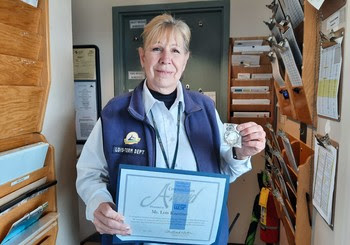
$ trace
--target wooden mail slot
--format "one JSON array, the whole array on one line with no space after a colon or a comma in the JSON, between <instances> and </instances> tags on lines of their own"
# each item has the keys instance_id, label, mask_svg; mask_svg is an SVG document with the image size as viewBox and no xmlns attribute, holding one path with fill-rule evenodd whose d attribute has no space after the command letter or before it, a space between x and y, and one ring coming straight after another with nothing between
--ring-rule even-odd
<instances>
[{"instance_id":1,"label":"wooden mail slot","mask_svg":"<svg viewBox=\"0 0 350 245\"><path fill-rule=\"evenodd\" d=\"M42 125L41 121L42 111L46 108L41 104L45 102L45 92L43 87L15 86L0 86L0 138L6 138L17 135L33 132L38 132Z\"/></svg>"},{"instance_id":2,"label":"wooden mail slot","mask_svg":"<svg viewBox=\"0 0 350 245\"><path fill-rule=\"evenodd\" d=\"M41 12L41 8L35 8L19 0L0 0L0 22L9 25L13 26L26 31L37 33L38 31Z\"/></svg>"},{"instance_id":3,"label":"wooden mail slot","mask_svg":"<svg viewBox=\"0 0 350 245\"><path fill-rule=\"evenodd\" d=\"M41 46L42 37L38 34L22 30L21 29L4 24L0 23L0 46L1 48L0 53L19 57L30 58L28 59L38 60L39 55Z\"/></svg>"},{"instance_id":4,"label":"wooden mail slot","mask_svg":"<svg viewBox=\"0 0 350 245\"><path fill-rule=\"evenodd\" d=\"M43 62L13 56L5 55L0 54L0 85L20 85L25 86L29 85L36 86L40 85L41 75L43 66Z\"/></svg>"}]
</instances>

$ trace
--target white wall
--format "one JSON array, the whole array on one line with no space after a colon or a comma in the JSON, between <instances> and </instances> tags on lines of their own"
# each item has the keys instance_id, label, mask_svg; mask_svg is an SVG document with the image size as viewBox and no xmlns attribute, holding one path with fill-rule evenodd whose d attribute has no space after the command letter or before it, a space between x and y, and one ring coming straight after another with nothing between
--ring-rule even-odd
<instances>
[{"instance_id":1,"label":"white wall","mask_svg":"<svg viewBox=\"0 0 350 245\"><path fill-rule=\"evenodd\" d=\"M350 139L349 135L350 115L349 107L350 101L350 97L347 92L350 91L350 85L349 81L350 77L350 73L348 68L350 65L350 57L347 55L343 55L343 92L342 99L341 122L330 121L322 118L318 118L318 132L324 134L329 127L329 134L331 138L339 143L339 158L337 168L336 198L335 211L334 229L333 231L327 226L325 222L315 209L313 211L313 244L321 245L336 244L349 244L350 210L350 196L349 192L350 180L350 169L349 165L350 153ZM344 54L348 54L350 46L350 34L349 30L350 16L350 8L348 3L347 5L347 29L345 32L345 47Z\"/></svg>"},{"instance_id":2,"label":"white wall","mask_svg":"<svg viewBox=\"0 0 350 245\"><path fill-rule=\"evenodd\" d=\"M230 187L229 202L228 201L230 220L232 220L239 211L240 216L231 232L229 241L231 242L244 244L244 243L251 220L254 201L256 196L260 192L257 180L257 175L264 167L264 159L262 154L258 154L252 158L252 162L253 170L238 178ZM230 37L268 36L270 33L268 28L263 22L263 20L267 21L271 15L271 12L264 5L271 4L271 0L231 0L230 27ZM255 245L265 244L260 239L259 228L255 238Z\"/></svg>"},{"instance_id":3,"label":"white wall","mask_svg":"<svg viewBox=\"0 0 350 245\"><path fill-rule=\"evenodd\" d=\"M75 45L84 44L94 44L98 46L100 50L101 85L102 101L102 107L114 96L113 52L112 21L112 6L119 6L164 3L190 2L191 1L177 0L168 1L164 0L152 0L148 1L132 0L106 0L102 1L88 0L74 0L72 3L73 41ZM231 221L236 213L240 212L241 216L235 226L230 238L230 242L243 243L249 226L254 198L259 191L256 175L264 165L263 158L259 156L254 158L253 163L255 169L238 180L231 187L229 206L232 206L230 212ZM264 6L272 1L269 0L231 0L231 4L230 37L257 36L265 36L269 34L268 29L262 21L270 18L271 12ZM94 229L92 225L84 220L84 205L80 203L80 213L81 217L80 222L80 237L83 238L92 233ZM257 245L262 243L257 241Z\"/></svg>"},{"instance_id":4,"label":"white wall","mask_svg":"<svg viewBox=\"0 0 350 245\"><path fill-rule=\"evenodd\" d=\"M74 91L72 57L72 33L71 10L71 0L49 0L50 32L51 72L51 84L46 112L42 133L47 139L50 144L54 146L55 150L55 159L56 177L58 181L57 190L57 200L59 216L59 230L57 240L57 244L73 245L79 244L78 235L79 231L77 195L75 189L75 181L76 177L75 164L76 154L75 146L74 111Z\"/></svg>"}]
</instances>

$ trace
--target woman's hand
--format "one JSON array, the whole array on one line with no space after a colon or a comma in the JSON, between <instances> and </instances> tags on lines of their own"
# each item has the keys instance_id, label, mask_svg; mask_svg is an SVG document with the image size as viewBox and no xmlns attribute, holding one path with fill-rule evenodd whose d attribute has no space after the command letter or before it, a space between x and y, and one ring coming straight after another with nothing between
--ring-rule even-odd
<instances>
[{"instance_id":1,"label":"woman's hand","mask_svg":"<svg viewBox=\"0 0 350 245\"><path fill-rule=\"evenodd\" d=\"M235 148L235 151L238 159L245 159L250 156L252 156L260 152L265 148L266 138L266 134L262 127L262 126L259 125L253 122L246 122L248 123L244 123L237 126L237 130L240 131L240 135L242 136L242 148Z\"/></svg>"},{"instance_id":2,"label":"woman's hand","mask_svg":"<svg viewBox=\"0 0 350 245\"><path fill-rule=\"evenodd\" d=\"M108 234L115 235L113 234L124 235L130 235L131 233L130 225L124 224L124 217L119 213L114 210L114 204L105 202L100 204L98 208L94 211L94 220L93 222L97 231L101 234Z\"/></svg>"}]
</instances>

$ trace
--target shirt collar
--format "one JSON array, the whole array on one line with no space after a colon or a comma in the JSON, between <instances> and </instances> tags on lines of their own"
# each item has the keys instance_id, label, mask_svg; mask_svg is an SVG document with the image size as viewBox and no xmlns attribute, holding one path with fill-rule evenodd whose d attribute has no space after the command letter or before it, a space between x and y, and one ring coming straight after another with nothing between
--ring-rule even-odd
<instances>
[{"instance_id":1,"label":"shirt collar","mask_svg":"<svg viewBox=\"0 0 350 245\"><path fill-rule=\"evenodd\" d=\"M164 103L157 100L153 97L146 84L146 80L147 82L146 78L143 85L143 100L145 108L145 111L146 115L148 114L156 102L157 103ZM185 108L183 92L183 88L180 81L178 81L177 84L177 96L172 107L175 106L177 106L180 101L182 105L181 108L182 112L184 112Z\"/></svg>"}]
</instances>

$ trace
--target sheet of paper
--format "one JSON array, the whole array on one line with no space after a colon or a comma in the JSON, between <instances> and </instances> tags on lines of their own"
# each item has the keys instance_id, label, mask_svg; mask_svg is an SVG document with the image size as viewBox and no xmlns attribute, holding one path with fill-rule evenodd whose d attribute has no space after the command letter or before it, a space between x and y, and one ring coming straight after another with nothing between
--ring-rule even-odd
<instances>
[{"instance_id":1,"label":"sheet of paper","mask_svg":"<svg viewBox=\"0 0 350 245\"><path fill-rule=\"evenodd\" d=\"M278 28L276 24L276 20L272 18L270 18L269 22L265 22L264 20L264 22L268 27L271 32L272 36L274 37L277 42L283 41L282 40L283 38L282 37L280 29Z\"/></svg>"},{"instance_id":2,"label":"sheet of paper","mask_svg":"<svg viewBox=\"0 0 350 245\"><path fill-rule=\"evenodd\" d=\"M0 198L0 206L1 206L8 202L13 200L21 195L26 192L30 190L34 189L39 186L45 183L47 178L46 176L42 178L27 185L5 196Z\"/></svg>"},{"instance_id":3,"label":"sheet of paper","mask_svg":"<svg viewBox=\"0 0 350 245\"><path fill-rule=\"evenodd\" d=\"M288 159L289 163L295 172L296 173L298 173L298 168L297 163L295 159L293 150L289 139L285 133L284 131L280 130L279 129L278 134L282 140L285 151Z\"/></svg>"},{"instance_id":4,"label":"sheet of paper","mask_svg":"<svg viewBox=\"0 0 350 245\"><path fill-rule=\"evenodd\" d=\"M95 49L93 48L75 48L77 49L73 49L73 54L74 76L74 80L96 80L96 74Z\"/></svg>"},{"instance_id":5,"label":"sheet of paper","mask_svg":"<svg viewBox=\"0 0 350 245\"><path fill-rule=\"evenodd\" d=\"M274 12L274 17L278 23L279 22L281 21L286 18L285 17L285 16L281 7L278 1L276 1L276 6Z\"/></svg>"},{"instance_id":6,"label":"sheet of paper","mask_svg":"<svg viewBox=\"0 0 350 245\"><path fill-rule=\"evenodd\" d=\"M326 221L330 226L332 222L332 213L333 197L335 181L337 158L337 149L331 145L326 145L326 149L318 144L316 138L314 145L315 145L314 170L314 175L313 198L312 203L319 213Z\"/></svg>"},{"instance_id":7,"label":"sheet of paper","mask_svg":"<svg viewBox=\"0 0 350 245\"><path fill-rule=\"evenodd\" d=\"M318 10L319 10L324 2L324 0L308 0L308 2Z\"/></svg>"},{"instance_id":8,"label":"sheet of paper","mask_svg":"<svg viewBox=\"0 0 350 245\"><path fill-rule=\"evenodd\" d=\"M270 99L232 99L232 104L235 105L269 105L270 103Z\"/></svg>"},{"instance_id":9,"label":"sheet of paper","mask_svg":"<svg viewBox=\"0 0 350 245\"><path fill-rule=\"evenodd\" d=\"M278 84L281 88L285 87L285 82L280 73L280 68L278 59L276 54L273 50L273 52L270 52L269 55L272 59L271 62L273 73L273 77L274 79Z\"/></svg>"},{"instance_id":10,"label":"sheet of paper","mask_svg":"<svg viewBox=\"0 0 350 245\"><path fill-rule=\"evenodd\" d=\"M245 45L243 46L234 46L233 48L233 52L238 53L238 52L245 53L250 53L265 52L269 52L270 50L270 46L268 45Z\"/></svg>"},{"instance_id":11,"label":"sheet of paper","mask_svg":"<svg viewBox=\"0 0 350 245\"><path fill-rule=\"evenodd\" d=\"M319 78L318 84L317 101L317 114L320 115L332 118L337 120L339 118L338 107L338 95L340 79L342 63L341 42L325 49L321 48Z\"/></svg>"},{"instance_id":12,"label":"sheet of paper","mask_svg":"<svg viewBox=\"0 0 350 245\"><path fill-rule=\"evenodd\" d=\"M143 29L147 23L147 20L145 19L138 19L134 20L130 20L129 23L130 29Z\"/></svg>"},{"instance_id":13,"label":"sheet of paper","mask_svg":"<svg viewBox=\"0 0 350 245\"><path fill-rule=\"evenodd\" d=\"M46 214L36 222L30 226L28 227L22 232L14 237L5 244L8 245L24 245L33 244L33 242L38 242L38 238L43 234L48 234L49 231L52 231L52 227L57 226L57 223L58 213L54 212L49 212Z\"/></svg>"},{"instance_id":14,"label":"sheet of paper","mask_svg":"<svg viewBox=\"0 0 350 245\"><path fill-rule=\"evenodd\" d=\"M38 4L38 0L21 0L21 1L26 3L32 6L37 8Z\"/></svg>"},{"instance_id":15,"label":"sheet of paper","mask_svg":"<svg viewBox=\"0 0 350 245\"><path fill-rule=\"evenodd\" d=\"M143 71L128 71L128 79L131 80L141 80L145 79L145 72Z\"/></svg>"},{"instance_id":16,"label":"sheet of paper","mask_svg":"<svg viewBox=\"0 0 350 245\"><path fill-rule=\"evenodd\" d=\"M287 169L287 165L282 156L280 151L278 150L273 150L272 154L276 157L279 163L279 165L281 168L280 170L283 175L283 177L284 181L289 183L291 188L292 188L293 192L296 193L296 184L293 180L290 175L290 172L288 168Z\"/></svg>"},{"instance_id":17,"label":"sheet of paper","mask_svg":"<svg viewBox=\"0 0 350 245\"><path fill-rule=\"evenodd\" d=\"M29 213L25 214L22 218L13 223L9 231L6 236L3 240L1 244L5 243L20 233L32 224L37 221L46 209L48 206L48 202L45 202L45 203L39 206L34 210Z\"/></svg>"},{"instance_id":18,"label":"sheet of paper","mask_svg":"<svg viewBox=\"0 0 350 245\"><path fill-rule=\"evenodd\" d=\"M83 81L85 82L75 82L75 94L76 126L76 132L77 140L86 140L93 128L98 118L97 113L96 82Z\"/></svg>"},{"instance_id":19,"label":"sheet of paper","mask_svg":"<svg viewBox=\"0 0 350 245\"><path fill-rule=\"evenodd\" d=\"M289 16L292 24L292 27L295 28L304 20L304 13L301 5L299 1L300 0L280 0L281 5L286 16Z\"/></svg>"},{"instance_id":20,"label":"sheet of paper","mask_svg":"<svg viewBox=\"0 0 350 245\"><path fill-rule=\"evenodd\" d=\"M295 87L302 86L302 79L300 75L300 73L295 62L294 57L291 50L289 43L287 39L285 39L284 42L284 48L286 48L286 50L280 52L284 65L286 68L287 73L290 81L292 85L292 87Z\"/></svg>"},{"instance_id":21,"label":"sheet of paper","mask_svg":"<svg viewBox=\"0 0 350 245\"><path fill-rule=\"evenodd\" d=\"M291 23L288 23L288 28L283 34L282 32L282 37L287 39L289 43L294 58L297 65L301 66L302 64L302 54L299 47L295 37L293 27L292 29Z\"/></svg>"},{"instance_id":22,"label":"sheet of paper","mask_svg":"<svg viewBox=\"0 0 350 245\"><path fill-rule=\"evenodd\" d=\"M251 74L249 73L238 73L237 75L237 79L244 80L249 80L251 76Z\"/></svg>"},{"instance_id":23,"label":"sheet of paper","mask_svg":"<svg viewBox=\"0 0 350 245\"><path fill-rule=\"evenodd\" d=\"M40 142L28 145L0 153L0 164L1 168L0 175L0 185L4 184L10 181L12 181L20 177L28 174L43 167L45 162L46 156L48 150L49 144L44 142ZM21 182L16 181L10 184L14 185ZM25 178L29 179L29 176Z\"/></svg>"},{"instance_id":24,"label":"sheet of paper","mask_svg":"<svg viewBox=\"0 0 350 245\"><path fill-rule=\"evenodd\" d=\"M141 167L133 165L123 165L120 170L119 183L119 190L117 191L118 201L118 212L122 213L125 218L125 223L129 224L133 232L131 236L114 236L114 242L119 240L126 241L141 241L183 244L212 244L216 238L219 226L222 209L225 205L227 196L227 191L229 179L226 175L201 174L197 172Z\"/></svg>"},{"instance_id":25,"label":"sheet of paper","mask_svg":"<svg viewBox=\"0 0 350 245\"><path fill-rule=\"evenodd\" d=\"M336 31L340 29L341 28L345 28L346 26L346 6L344 6L328 17L328 18L321 22L321 30L323 34L328 35L332 31Z\"/></svg>"},{"instance_id":26,"label":"sheet of paper","mask_svg":"<svg viewBox=\"0 0 350 245\"><path fill-rule=\"evenodd\" d=\"M265 6L267 6L270 10L271 8L271 10L273 14L273 18L275 18L277 22L279 22L286 18L285 17L283 12L278 1L274 0L271 4Z\"/></svg>"},{"instance_id":27,"label":"sheet of paper","mask_svg":"<svg viewBox=\"0 0 350 245\"><path fill-rule=\"evenodd\" d=\"M251 75L251 78L257 80L268 80L272 78L273 78L273 77L272 73L255 73Z\"/></svg>"},{"instance_id":28,"label":"sheet of paper","mask_svg":"<svg viewBox=\"0 0 350 245\"><path fill-rule=\"evenodd\" d=\"M235 65L242 65L246 66L259 65L260 63L260 55L232 55L232 64Z\"/></svg>"}]
</instances>

